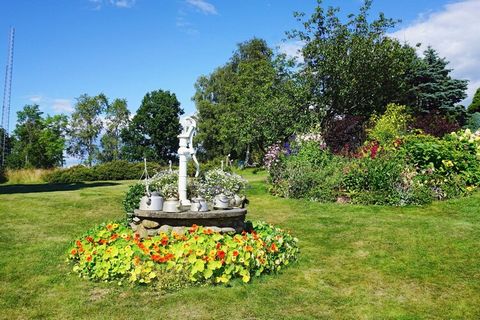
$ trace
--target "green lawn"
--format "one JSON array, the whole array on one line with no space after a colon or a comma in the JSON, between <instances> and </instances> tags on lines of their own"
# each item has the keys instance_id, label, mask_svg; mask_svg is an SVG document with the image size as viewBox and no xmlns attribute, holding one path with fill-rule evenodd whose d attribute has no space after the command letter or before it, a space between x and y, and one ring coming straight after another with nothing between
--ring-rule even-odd
<instances>
[{"instance_id":1,"label":"green lawn","mask_svg":"<svg viewBox=\"0 0 480 320\"><path fill-rule=\"evenodd\" d=\"M121 199L128 182L93 183L68 187L42 185L26 186L0 186L0 318L118 319L209 319L213 318L244 319L346 319L423 319L480 319L480 194L463 199L439 203L424 207L398 208L311 203L306 201L275 198L267 194L263 175L247 174L251 183L249 217L270 222L289 230L300 239L301 254L298 262L277 275L261 277L250 284L235 283L230 287L193 287L170 293L157 292L145 287L120 287L114 284L88 282L69 272L65 254L70 241L94 225L106 220L122 218Z\"/></svg>"}]
</instances>

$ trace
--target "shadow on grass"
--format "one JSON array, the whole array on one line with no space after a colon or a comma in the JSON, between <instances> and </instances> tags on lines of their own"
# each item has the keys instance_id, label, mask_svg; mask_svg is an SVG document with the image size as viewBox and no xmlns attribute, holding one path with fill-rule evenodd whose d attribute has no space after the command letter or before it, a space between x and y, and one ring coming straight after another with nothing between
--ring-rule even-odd
<instances>
[{"instance_id":1,"label":"shadow on grass","mask_svg":"<svg viewBox=\"0 0 480 320\"><path fill-rule=\"evenodd\" d=\"M87 188L95 187L112 186L117 185L120 183L110 182L95 182L93 183L58 184L24 184L6 185L0 186L0 194L7 194L30 193L46 192L63 191L72 191Z\"/></svg>"}]
</instances>

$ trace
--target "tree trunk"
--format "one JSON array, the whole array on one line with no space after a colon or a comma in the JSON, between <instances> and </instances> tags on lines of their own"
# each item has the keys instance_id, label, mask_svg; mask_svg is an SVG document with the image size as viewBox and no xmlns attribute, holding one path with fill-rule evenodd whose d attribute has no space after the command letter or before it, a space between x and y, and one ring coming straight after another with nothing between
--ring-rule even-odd
<instances>
[{"instance_id":1,"label":"tree trunk","mask_svg":"<svg viewBox=\"0 0 480 320\"><path fill-rule=\"evenodd\" d=\"M245 161L244 165L245 167L248 166L249 159L250 155L250 143L249 145L248 143L245 157Z\"/></svg>"}]
</instances>

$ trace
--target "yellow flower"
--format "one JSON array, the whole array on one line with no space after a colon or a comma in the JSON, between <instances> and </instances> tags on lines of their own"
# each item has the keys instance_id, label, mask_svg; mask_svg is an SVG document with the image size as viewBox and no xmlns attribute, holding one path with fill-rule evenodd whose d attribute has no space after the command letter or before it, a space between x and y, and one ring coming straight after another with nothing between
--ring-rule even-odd
<instances>
[{"instance_id":1,"label":"yellow flower","mask_svg":"<svg viewBox=\"0 0 480 320\"><path fill-rule=\"evenodd\" d=\"M443 163L445 167L453 167L454 165L454 163L450 160L442 160L442 164Z\"/></svg>"}]
</instances>

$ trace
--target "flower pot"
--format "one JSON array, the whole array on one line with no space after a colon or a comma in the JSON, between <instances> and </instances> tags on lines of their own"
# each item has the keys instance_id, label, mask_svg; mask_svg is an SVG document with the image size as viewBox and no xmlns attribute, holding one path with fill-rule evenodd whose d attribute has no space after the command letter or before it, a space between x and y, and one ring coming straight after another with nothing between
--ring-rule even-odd
<instances>
[{"instance_id":1,"label":"flower pot","mask_svg":"<svg viewBox=\"0 0 480 320\"><path fill-rule=\"evenodd\" d=\"M163 207L163 199L158 193L154 192L149 196L145 196L141 198L140 203L139 209L142 210L161 211Z\"/></svg>"},{"instance_id":2,"label":"flower pot","mask_svg":"<svg viewBox=\"0 0 480 320\"><path fill-rule=\"evenodd\" d=\"M163 202L163 211L166 212L180 212L180 203L178 199L177 199L170 198Z\"/></svg>"},{"instance_id":3,"label":"flower pot","mask_svg":"<svg viewBox=\"0 0 480 320\"><path fill-rule=\"evenodd\" d=\"M214 208L217 209L228 209L230 205L230 199L223 194L218 194L220 195L216 195L214 199Z\"/></svg>"}]
</instances>

